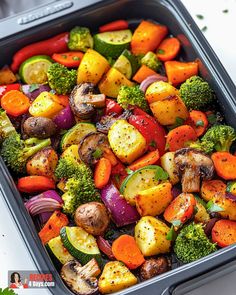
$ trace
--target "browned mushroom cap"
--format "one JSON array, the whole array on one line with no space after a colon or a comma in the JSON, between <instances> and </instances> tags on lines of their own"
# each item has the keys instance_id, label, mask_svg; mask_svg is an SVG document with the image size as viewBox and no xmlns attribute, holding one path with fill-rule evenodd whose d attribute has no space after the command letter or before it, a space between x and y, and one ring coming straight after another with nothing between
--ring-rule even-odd
<instances>
[{"instance_id":1,"label":"browned mushroom cap","mask_svg":"<svg viewBox=\"0 0 236 295\"><path fill-rule=\"evenodd\" d=\"M61 270L61 276L62 278L68 286L75 294L82 295L90 295L95 293L98 292L98 282L96 278L100 273L100 269L95 259L90 260L83 268L77 260L72 260L63 265L62 269Z\"/></svg>"},{"instance_id":2,"label":"browned mushroom cap","mask_svg":"<svg viewBox=\"0 0 236 295\"><path fill-rule=\"evenodd\" d=\"M168 259L163 256L161 256L157 258L151 258L146 260L141 267L140 272L141 277L143 280L147 280L153 277L161 274L168 271L169 267Z\"/></svg>"},{"instance_id":3,"label":"browned mushroom cap","mask_svg":"<svg viewBox=\"0 0 236 295\"><path fill-rule=\"evenodd\" d=\"M82 161L89 165L94 165L98 161L100 157L102 157L103 153L110 149L110 146L106 135L102 133L96 132L92 132L85 136L82 140L79 146L79 154Z\"/></svg>"},{"instance_id":4,"label":"browned mushroom cap","mask_svg":"<svg viewBox=\"0 0 236 295\"><path fill-rule=\"evenodd\" d=\"M175 152L175 161L176 167L180 177L182 176L181 182L182 184L182 192L200 192L200 179L204 180L211 179L213 176L214 170L214 166L211 158L200 151L192 148L183 148Z\"/></svg>"},{"instance_id":5,"label":"browned mushroom cap","mask_svg":"<svg viewBox=\"0 0 236 295\"><path fill-rule=\"evenodd\" d=\"M82 83L74 87L73 91L71 93L69 100L71 108L75 116L79 118L80 119L89 119L94 113L96 108L104 107L105 105L105 95L103 94L94 94L94 84L90 83Z\"/></svg>"}]
</instances>

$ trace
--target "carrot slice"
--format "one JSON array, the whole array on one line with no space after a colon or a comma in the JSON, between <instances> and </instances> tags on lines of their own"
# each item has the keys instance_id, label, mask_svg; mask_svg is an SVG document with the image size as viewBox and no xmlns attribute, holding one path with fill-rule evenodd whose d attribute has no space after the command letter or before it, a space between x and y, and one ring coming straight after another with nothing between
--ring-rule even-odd
<instances>
[{"instance_id":1,"label":"carrot slice","mask_svg":"<svg viewBox=\"0 0 236 295\"><path fill-rule=\"evenodd\" d=\"M163 40L159 46L157 52L157 57L162 61L168 61L172 60L178 55L180 48L180 42L177 38L173 37L172 38L168 38Z\"/></svg>"},{"instance_id":2,"label":"carrot slice","mask_svg":"<svg viewBox=\"0 0 236 295\"><path fill-rule=\"evenodd\" d=\"M183 82L190 77L198 74L198 63L196 62L188 62L170 61L166 61L165 64L166 73L168 78L168 81L174 85L177 85Z\"/></svg>"},{"instance_id":3,"label":"carrot slice","mask_svg":"<svg viewBox=\"0 0 236 295\"><path fill-rule=\"evenodd\" d=\"M143 20L136 29L132 37L131 44L131 49L133 54L145 54L149 51L154 51L165 37L168 33L168 29L166 26L153 23L152 22Z\"/></svg>"},{"instance_id":4,"label":"carrot slice","mask_svg":"<svg viewBox=\"0 0 236 295\"><path fill-rule=\"evenodd\" d=\"M212 229L212 238L213 242L218 243L216 244L220 247L226 247L235 243L236 243L236 223L235 221L227 220L220 220L216 222Z\"/></svg>"},{"instance_id":5,"label":"carrot slice","mask_svg":"<svg viewBox=\"0 0 236 295\"><path fill-rule=\"evenodd\" d=\"M129 235L122 235L119 237L113 242L112 247L112 252L116 259L125 263L127 267L131 269L135 269L145 262L144 256L143 256L136 243L134 237L133 237Z\"/></svg>"},{"instance_id":6,"label":"carrot slice","mask_svg":"<svg viewBox=\"0 0 236 295\"><path fill-rule=\"evenodd\" d=\"M190 116L188 120L187 119L186 124L191 126L195 131L198 137L202 136L205 132L208 125L208 122L207 117L205 113L197 110L192 110L189 114Z\"/></svg>"},{"instance_id":7,"label":"carrot slice","mask_svg":"<svg viewBox=\"0 0 236 295\"><path fill-rule=\"evenodd\" d=\"M95 167L94 177L95 187L99 189L103 188L109 181L111 173L111 169L112 167L111 163L108 159L104 158L100 158L98 162Z\"/></svg>"},{"instance_id":8,"label":"carrot slice","mask_svg":"<svg viewBox=\"0 0 236 295\"><path fill-rule=\"evenodd\" d=\"M194 208L196 204L196 201L193 194L187 193L182 193L176 197L165 210L164 215L165 220L174 225L178 224L179 221L181 223L178 226L182 223L186 222L189 218L191 218L194 212Z\"/></svg>"},{"instance_id":9,"label":"carrot slice","mask_svg":"<svg viewBox=\"0 0 236 295\"><path fill-rule=\"evenodd\" d=\"M160 156L159 151L157 150L155 150L148 153L132 163L128 168L129 169L134 171L141 168L145 166L154 164L159 160Z\"/></svg>"},{"instance_id":10,"label":"carrot slice","mask_svg":"<svg viewBox=\"0 0 236 295\"><path fill-rule=\"evenodd\" d=\"M41 191L45 191L51 189L55 189L55 184L54 180L44 176L26 176L26 177L19 178L17 188L18 186L19 191L27 193L33 193Z\"/></svg>"},{"instance_id":11,"label":"carrot slice","mask_svg":"<svg viewBox=\"0 0 236 295\"><path fill-rule=\"evenodd\" d=\"M12 90L8 92L1 98L1 106L6 112L6 113L15 117L19 116L27 112L30 106L30 101L28 97L21 92L17 90Z\"/></svg>"},{"instance_id":12,"label":"carrot slice","mask_svg":"<svg viewBox=\"0 0 236 295\"><path fill-rule=\"evenodd\" d=\"M228 152L216 152L212 154L211 158L213 161L215 168L216 171L218 175L219 176L226 180L231 180L236 179L236 156L233 155Z\"/></svg>"},{"instance_id":13,"label":"carrot slice","mask_svg":"<svg viewBox=\"0 0 236 295\"><path fill-rule=\"evenodd\" d=\"M52 55L52 59L57 62L65 66L70 68L73 67L77 67L79 66L84 54L84 53L77 51L68 51L70 52L60 53L55 53Z\"/></svg>"},{"instance_id":14,"label":"carrot slice","mask_svg":"<svg viewBox=\"0 0 236 295\"><path fill-rule=\"evenodd\" d=\"M58 103L64 107L67 107L69 104L69 99L68 95L58 95L58 94L54 96L53 99L54 101Z\"/></svg>"},{"instance_id":15,"label":"carrot slice","mask_svg":"<svg viewBox=\"0 0 236 295\"><path fill-rule=\"evenodd\" d=\"M100 33L104 32L111 31L123 30L128 29L128 22L125 20L121 20L123 19L119 20L118 20L111 22L99 27L99 31Z\"/></svg>"},{"instance_id":16,"label":"carrot slice","mask_svg":"<svg viewBox=\"0 0 236 295\"><path fill-rule=\"evenodd\" d=\"M197 136L195 131L191 126L187 125L183 125L178 127L177 127L172 130L167 134L167 138L166 143L169 150L170 151L175 151L184 147L187 142L194 141L197 139Z\"/></svg>"},{"instance_id":17,"label":"carrot slice","mask_svg":"<svg viewBox=\"0 0 236 295\"><path fill-rule=\"evenodd\" d=\"M132 78L135 82L140 83L148 77L149 76L158 74L156 72L149 68L145 65L142 65L133 77L134 78Z\"/></svg>"},{"instance_id":18,"label":"carrot slice","mask_svg":"<svg viewBox=\"0 0 236 295\"><path fill-rule=\"evenodd\" d=\"M55 237L57 237L60 233L61 228L67 225L68 225L69 221L66 215L59 211L55 211L51 216L39 233L39 236L43 244L45 244L50 240Z\"/></svg>"},{"instance_id":19,"label":"carrot slice","mask_svg":"<svg viewBox=\"0 0 236 295\"><path fill-rule=\"evenodd\" d=\"M203 180L201 188L201 196L204 200L208 202L209 201L213 198L216 193L220 193L224 194L226 191L226 187L227 187L225 183L221 180L217 179L212 179L214 180Z\"/></svg>"}]
</instances>

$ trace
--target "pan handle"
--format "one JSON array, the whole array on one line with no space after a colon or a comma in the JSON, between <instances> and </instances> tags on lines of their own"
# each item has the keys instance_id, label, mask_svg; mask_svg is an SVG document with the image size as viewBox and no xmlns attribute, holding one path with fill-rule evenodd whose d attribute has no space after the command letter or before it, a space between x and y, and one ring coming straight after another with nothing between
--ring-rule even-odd
<instances>
[{"instance_id":1,"label":"pan handle","mask_svg":"<svg viewBox=\"0 0 236 295\"><path fill-rule=\"evenodd\" d=\"M101 0L59 0L45 5L45 4L38 7L4 19L0 21L0 27L8 29L0 29L0 39L2 39L39 25L43 23L47 22L71 13L80 9L87 7L91 5L103 1Z\"/></svg>"}]
</instances>

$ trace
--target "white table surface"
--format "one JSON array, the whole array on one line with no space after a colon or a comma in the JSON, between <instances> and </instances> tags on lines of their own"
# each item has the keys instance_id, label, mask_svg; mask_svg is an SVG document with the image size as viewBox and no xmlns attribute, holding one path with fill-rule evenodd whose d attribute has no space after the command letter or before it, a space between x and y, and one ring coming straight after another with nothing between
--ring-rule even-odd
<instances>
[{"instance_id":1,"label":"white table surface","mask_svg":"<svg viewBox=\"0 0 236 295\"><path fill-rule=\"evenodd\" d=\"M204 34L213 48L235 83L236 83L236 40L235 36L236 20L236 0L182 0L185 5L201 29L202 28L207 25L207 29ZM13 221L7 207L0 196L0 282L0 287L5 287L8 285L7 278L7 274L8 270L37 270L30 256L27 251L25 246ZM190 292L188 295L236 295L236 271L208 283L200 288ZM35 290L31 289L27 290L17 290L18 294L42 295L51 294L45 289ZM201 20L196 17L197 13L203 15L205 18ZM229 9L228 13L222 13L224 9Z\"/></svg>"}]
</instances>

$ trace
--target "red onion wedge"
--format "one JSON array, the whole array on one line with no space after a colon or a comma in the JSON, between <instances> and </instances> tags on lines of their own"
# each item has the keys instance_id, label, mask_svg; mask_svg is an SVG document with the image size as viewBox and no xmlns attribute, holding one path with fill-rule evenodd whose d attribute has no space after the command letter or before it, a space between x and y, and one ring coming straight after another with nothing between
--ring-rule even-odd
<instances>
[{"instance_id":1,"label":"red onion wedge","mask_svg":"<svg viewBox=\"0 0 236 295\"><path fill-rule=\"evenodd\" d=\"M45 224L51 216L53 213L54 212L42 212L44 213L40 213L39 216L38 215L41 224Z\"/></svg>"},{"instance_id":2,"label":"red onion wedge","mask_svg":"<svg viewBox=\"0 0 236 295\"><path fill-rule=\"evenodd\" d=\"M162 81L167 82L167 77L163 76L159 74L155 74L155 75L148 76L145 80L142 81L139 88L145 93L148 87L153 83L157 81Z\"/></svg>"},{"instance_id":3,"label":"red onion wedge","mask_svg":"<svg viewBox=\"0 0 236 295\"><path fill-rule=\"evenodd\" d=\"M106 185L101 191L101 196L102 200L110 213L113 220L117 227L119 227L133 223L140 219L140 217L135 207L131 206L120 194L116 187L111 183L111 184Z\"/></svg>"},{"instance_id":4,"label":"red onion wedge","mask_svg":"<svg viewBox=\"0 0 236 295\"><path fill-rule=\"evenodd\" d=\"M53 120L54 122L59 128L64 129L69 129L74 126L75 122L75 119L73 114L69 105L67 107L63 109L55 116Z\"/></svg>"},{"instance_id":5,"label":"red onion wedge","mask_svg":"<svg viewBox=\"0 0 236 295\"><path fill-rule=\"evenodd\" d=\"M22 92L32 101L42 92L47 91L48 93L51 89L48 85L40 84L33 84L31 85L22 85L21 88Z\"/></svg>"},{"instance_id":6,"label":"red onion wedge","mask_svg":"<svg viewBox=\"0 0 236 295\"><path fill-rule=\"evenodd\" d=\"M40 214L46 212L51 212L61 208L63 202L61 198L55 191L51 190L50 190L43 193L33 197L25 203L25 206L30 214L34 216L35 215Z\"/></svg>"},{"instance_id":7,"label":"red onion wedge","mask_svg":"<svg viewBox=\"0 0 236 295\"><path fill-rule=\"evenodd\" d=\"M109 259L114 260L115 258L112 252L112 250L111 246L108 241L103 238L102 236L98 236L96 242L97 240L97 244L99 248Z\"/></svg>"}]
</instances>

